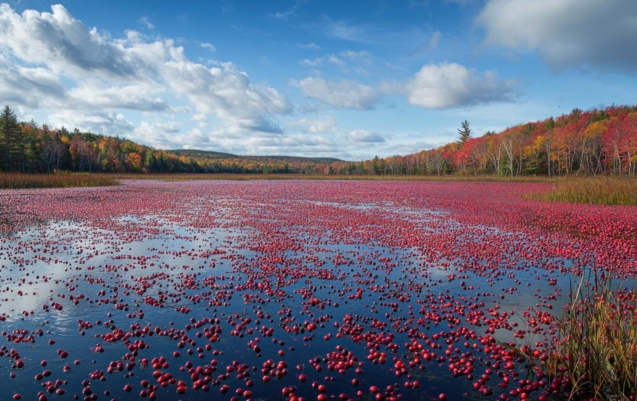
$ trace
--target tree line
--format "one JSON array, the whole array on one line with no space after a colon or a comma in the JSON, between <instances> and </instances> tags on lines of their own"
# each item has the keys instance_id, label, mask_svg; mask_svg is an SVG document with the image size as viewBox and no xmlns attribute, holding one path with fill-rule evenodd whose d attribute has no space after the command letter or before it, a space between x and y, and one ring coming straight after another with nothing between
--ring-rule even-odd
<instances>
[{"instance_id":1,"label":"tree line","mask_svg":"<svg viewBox=\"0 0 637 401\"><path fill-rule=\"evenodd\" d=\"M317 162L311 159L278 157L246 157L220 153L216 158L213 153L160 150L117 137L111 137L75 129L70 131L63 127L59 129L52 129L46 125L38 126L35 121L19 122L10 107L6 106L0 115L0 171L7 171L31 173L49 173L62 171L83 172L128 173L272 173L321 174L325 169L326 163Z\"/></svg>"},{"instance_id":2,"label":"tree line","mask_svg":"<svg viewBox=\"0 0 637 401\"><path fill-rule=\"evenodd\" d=\"M463 121L459 140L437 148L403 156L395 156L382 159L376 158L363 162L361 167L335 163L330 166L332 170L340 174L347 174L351 171L364 171L369 174L472 175L489 175L510 176L533 175L555 176L572 175L619 175L635 177L637 170L637 106L611 106L606 108L584 111L577 109L556 118L551 117L541 121L520 124L506 129L500 133L488 132L479 137L472 137L468 121Z\"/></svg>"},{"instance_id":3,"label":"tree line","mask_svg":"<svg viewBox=\"0 0 637 401\"><path fill-rule=\"evenodd\" d=\"M614 106L586 111L575 109L570 113L540 121L516 125L498 133L489 132L474 138L468 121L462 122L458 140L435 149L425 150L413 154L355 162L336 161L332 159L266 156L255 157L196 151L166 151L135 143L129 140L76 130L52 129L46 125L40 127L33 121L19 122L10 107L6 106L0 115L0 171L39 172L71 171L78 172L151 173L252 173L354 175L487 175L511 176L532 175L616 175L635 176L637 172L637 106Z\"/></svg>"}]
</instances>

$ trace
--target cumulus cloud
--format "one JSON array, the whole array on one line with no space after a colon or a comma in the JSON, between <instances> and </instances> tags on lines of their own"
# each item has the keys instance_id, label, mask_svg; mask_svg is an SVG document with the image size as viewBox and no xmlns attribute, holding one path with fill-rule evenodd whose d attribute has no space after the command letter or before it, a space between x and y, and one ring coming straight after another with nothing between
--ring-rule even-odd
<instances>
[{"instance_id":1,"label":"cumulus cloud","mask_svg":"<svg viewBox=\"0 0 637 401\"><path fill-rule=\"evenodd\" d=\"M486 32L485 44L493 46L514 49L537 50L550 68L561 68L577 66L608 67L633 71L637 58L637 41L631 38L637 37L637 2L629 0L489 0L475 20L477 26L484 28Z\"/></svg>"},{"instance_id":2,"label":"cumulus cloud","mask_svg":"<svg viewBox=\"0 0 637 401\"><path fill-rule=\"evenodd\" d=\"M28 116L35 110L49 118L45 122L54 127L64 127L129 138L138 142L162 148L198 148L242 154L268 154L325 155L347 158L352 154L368 157L367 153L385 145L386 135L365 129L341 131L333 116L310 118L291 117L293 107L284 94L266 84L253 82L248 74L231 62L208 61L205 65L191 60L174 40L145 35L132 30L119 37L85 25L60 5L52 6L51 12L25 11L17 14L9 5L0 5L0 98L16 106L21 116ZM378 89L350 80L330 81L320 78L306 78L292 83L308 97L319 101L307 102L321 108L353 109L364 110L373 109L380 99ZM346 51L324 56L322 63L339 67L369 64L372 56L365 51ZM212 51L212 45L197 43ZM281 122L291 133L284 133Z\"/></svg>"},{"instance_id":3,"label":"cumulus cloud","mask_svg":"<svg viewBox=\"0 0 637 401\"><path fill-rule=\"evenodd\" d=\"M71 108L88 109L107 109L120 108L132 110L147 111L166 111L171 107L160 97L152 97L148 95L160 91L156 86L144 83L119 86L110 86L98 81L84 83L68 91L68 99L67 107Z\"/></svg>"},{"instance_id":4,"label":"cumulus cloud","mask_svg":"<svg viewBox=\"0 0 637 401\"><path fill-rule=\"evenodd\" d=\"M211 68L188 61L170 61L164 67L166 81L173 91L186 96L195 107L199 113L214 114L229 124L250 129L269 132L281 131L271 122L270 114L285 114L291 112L291 106L285 96L272 88L251 84L247 74L239 70L231 63L221 63Z\"/></svg>"},{"instance_id":5,"label":"cumulus cloud","mask_svg":"<svg viewBox=\"0 0 637 401\"><path fill-rule=\"evenodd\" d=\"M309 77L298 81L292 79L291 83L302 90L305 96L323 101L332 106L341 109L349 109L368 110L373 109L380 99L377 91L373 88L350 80L334 81L327 81L322 78L314 77Z\"/></svg>"},{"instance_id":6,"label":"cumulus cloud","mask_svg":"<svg viewBox=\"0 0 637 401\"><path fill-rule=\"evenodd\" d=\"M69 69L86 73L100 73L119 78L139 78L138 70L134 67L138 61L133 53L114 43L109 41L98 33L96 28L89 29L76 19L61 5L52 5L52 13L42 13L32 10L26 10L21 15L14 12L8 4L0 4L0 46L7 48L18 58L26 62L47 65L57 73L68 73Z\"/></svg>"},{"instance_id":7,"label":"cumulus cloud","mask_svg":"<svg viewBox=\"0 0 637 401\"><path fill-rule=\"evenodd\" d=\"M303 131L314 134L328 133L332 133L336 131L337 127L335 119L330 116L328 116L321 119L312 119L304 118L294 121L290 123L291 126L301 128Z\"/></svg>"},{"instance_id":8,"label":"cumulus cloud","mask_svg":"<svg viewBox=\"0 0 637 401\"><path fill-rule=\"evenodd\" d=\"M359 143L381 143L386 141L386 135L379 133L366 130L357 129L352 131L348 134L348 140Z\"/></svg>"},{"instance_id":9,"label":"cumulus cloud","mask_svg":"<svg viewBox=\"0 0 637 401\"><path fill-rule=\"evenodd\" d=\"M134 124L128 121L122 114L111 112L107 112L81 113L76 111L66 110L62 110L48 116L48 120L53 127L58 127L77 128L83 131L89 131L99 133L107 131L112 135L125 136L131 133L135 128Z\"/></svg>"},{"instance_id":10,"label":"cumulus cloud","mask_svg":"<svg viewBox=\"0 0 637 401\"><path fill-rule=\"evenodd\" d=\"M16 65L0 55L0 97L5 101L16 104L33 108L50 105L56 100L62 100L65 96L65 88L62 82L56 75L45 69L41 68L29 68Z\"/></svg>"},{"instance_id":11,"label":"cumulus cloud","mask_svg":"<svg viewBox=\"0 0 637 401\"><path fill-rule=\"evenodd\" d=\"M138 141L149 145L161 148L178 148L182 146L189 136L181 132L181 128L179 123L172 121L162 121L154 122L142 121L133 131L128 133L126 137L134 141ZM197 138L199 142L206 143L206 138Z\"/></svg>"},{"instance_id":12,"label":"cumulus cloud","mask_svg":"<svg viewBox=\"0 0 637 401\"><path fill-rule=\"evenodd\" d=\"M514 96L512 82L502 82L497 80L494 72L488 71L481 73L455 63L427 64L411 79L402 83L385 83L383 88L386 92L406 95L408 103L431 109L443 109L495 102L503 102L512 101Z\"/></svg>"},{"instance_id":13,"label":"cumulus cloud","mask_svg":"<svg viewBox=\"0 0 637 401\"><path fill-rule=\"evenodd\" d=\"M231 63L214 62L211 67L189 60L184 54L184 50L171 39L149 38L135 31L127 31L123 38L113 38L108 34L98 32L98 28L90 28L74 17L61 5L51 6L52 13L27 10L18 15L7 3L0 6L0 55L0 93L3 98L30 107L51 109L51 121L55 124L71 125L110 135L119 135L126 129L134 128L118 110L153 112L181 112L189 107L180 104L172 108L167 99L185 98L198 113L217 118L228 133L240 130L274 133L281 132L275 115L291 113L291 106L284 95L270 87L251 83L249 76ZM208 43L199 43L205 49L214 50L214 46Z\"/></svg>"}]
</instances>

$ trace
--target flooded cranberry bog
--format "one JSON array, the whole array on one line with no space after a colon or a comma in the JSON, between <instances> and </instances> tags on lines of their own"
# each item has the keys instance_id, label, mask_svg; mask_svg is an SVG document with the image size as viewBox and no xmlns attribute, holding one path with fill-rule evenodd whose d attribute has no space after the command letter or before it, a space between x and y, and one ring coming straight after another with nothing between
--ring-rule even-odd
<instances>
[{"instance_id":1,"label":"flooded cranberry bog","mask_svg":"<svg viewBox=\"0 0 637 401\"><path fill-rule=\"evenodd\" d=\"M637 208L579 205L524 200L523 194L545 188L541 183L456 183L434 182L201 181L193 182L125 181L119 187L0 191L0 376L3 384L0 399L116 399L201 400L205 399L312 400L552 399L567 388L558 380L552 380L535 361L544 361L556 331L554 320L563 314L573 283L592 271L630 288L637 265Z\"/></svg>"}]
</instances>

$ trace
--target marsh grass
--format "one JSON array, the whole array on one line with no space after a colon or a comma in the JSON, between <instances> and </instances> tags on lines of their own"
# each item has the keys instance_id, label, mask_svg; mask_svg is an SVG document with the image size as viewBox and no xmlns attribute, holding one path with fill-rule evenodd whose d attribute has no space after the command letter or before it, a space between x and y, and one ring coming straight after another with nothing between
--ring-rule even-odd
<instances>
[{"instance_id":1,"label":"marsh grass","mask_svg":"<svg viewBox=\"0 0 637 401\"><path fill-rule=\"evenodd\" d=\"M98 174L78 173L33 174L15 173L0 173L0 189L17 189L40 188L55 188L78 187L112 186L120 184L117 180L110 176Z\"/></svg>"},{"instance_id":2,"label":"marsh grass","mask_svg":"<svg viewBox=\"0 0 637 401\"><path fill-rule=\"evenodd\" d=\"M563 316L557 323L559 337L553 344L548 362L548 374L570 384L568 399L577 400L591 399L612 401L623 400L633 400L637 390L637 294L633 291L613 289L609 282L600 282L596 277L593 283L586 285L587 281L582 279L575 290L570 293L570 304Z\"/></svg>"},{"instance_id":3,"label":"marsh grass","mask_svg":"<svg viewBox=\"0 0 637 401\"><path fill-rule=\"evenodd\" d=\"M602 178L572 178L558 179L551 188L545 191L529 193L524 197L531 199L559 202L611 205L637 205L637 180L628 178L613 178L606 177Z\"/></svg>"}]
</instances>

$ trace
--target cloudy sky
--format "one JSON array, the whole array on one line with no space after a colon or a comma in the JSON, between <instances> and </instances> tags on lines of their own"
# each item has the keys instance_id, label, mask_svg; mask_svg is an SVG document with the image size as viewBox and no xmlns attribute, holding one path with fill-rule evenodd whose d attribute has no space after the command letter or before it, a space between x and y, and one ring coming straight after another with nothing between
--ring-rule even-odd
<instances>
[{"instance_id":1,"label":"cloudy sky","mask_svg":"<svg viewBox=\"0 0 637 401\"><path fill-rule=\"evenodd\" d=\"M16 0L0 5L0 103L10 105L21 119L129 138L141 143L162 148L196 148L240 154L326 156L355 160L414 152L455 140L461 120L469 120L475 134L581 109L637 102L637 0L330 0L224 1L70 0L58 5L41 0Z\"/></svg>"}]
</instances>

